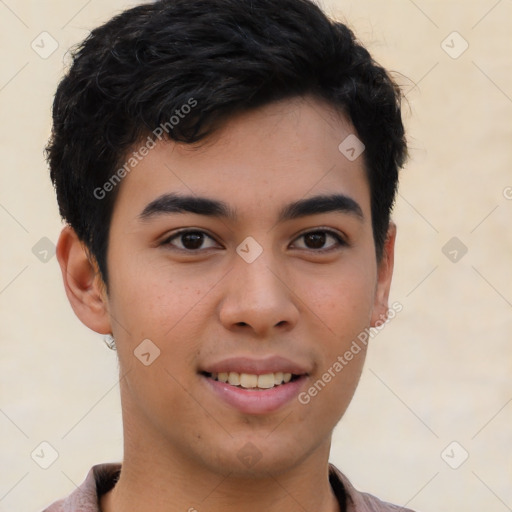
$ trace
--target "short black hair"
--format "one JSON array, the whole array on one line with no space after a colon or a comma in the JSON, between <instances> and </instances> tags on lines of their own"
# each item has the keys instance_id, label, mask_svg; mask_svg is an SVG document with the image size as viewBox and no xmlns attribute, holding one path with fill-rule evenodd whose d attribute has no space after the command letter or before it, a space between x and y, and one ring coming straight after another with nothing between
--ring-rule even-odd
<instances>
[{"instance_id":1,"label":"short black hair","mask_svg":"<svg viewBox=\"0 0 512 512\"><path fill-rule=\"evenodd\" d=\"M126 10L95 30L71 52L73 62L57 89L53 105L53 129L46 151L52 181L55 187L61 216L75 231L97 263L104 282L108 282L106 260L110 222L118 189L113 180L123 177L121 167L138 141L154 139L161 131L167 139L194 144L205 138L231 116L282 99L308 95L321 99L349 118L365 148L363 155L371 193L372 226L377 260L381 258L397 187L399 169L405 162L407 149L401 115L401 91L385 69L376 63L346 25L329 19L316 4L308 0L161 0Z\"/></svg>"}]
</instances>

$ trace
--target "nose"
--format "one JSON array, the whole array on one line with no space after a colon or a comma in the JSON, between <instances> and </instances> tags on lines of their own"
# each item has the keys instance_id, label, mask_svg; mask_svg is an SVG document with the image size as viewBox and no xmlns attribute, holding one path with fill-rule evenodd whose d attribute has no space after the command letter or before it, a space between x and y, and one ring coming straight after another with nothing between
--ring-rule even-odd
<instances>
[{"instance_id":1,"label":"nose","mask_svg":"<svg viewBox=\"0 0 512 512\"><path fill-rule=\"evenodd\" d=\"M238 256L235 257L234 267L227 277L225 292L220 305L219 319L226 329L233 331L244 332L250 331L254 335L263 338L272 336L272 330L289 331L297 324L300 312L296 304L300 302L293 291L293 286L287 273L273 261L269 251L264 251L253 263L248 263Z\"/></svg>"}]
</instances>

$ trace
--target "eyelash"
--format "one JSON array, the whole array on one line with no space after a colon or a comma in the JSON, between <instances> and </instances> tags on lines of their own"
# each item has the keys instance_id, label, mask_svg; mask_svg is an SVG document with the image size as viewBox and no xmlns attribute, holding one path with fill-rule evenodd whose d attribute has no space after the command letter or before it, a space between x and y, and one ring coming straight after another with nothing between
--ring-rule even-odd
<instances>
[{"instance_id":1,"label":"eyelash","mask_svg":"<svg viewBox=\"0 0 512 512\"><path fill-rule=\"evenodd\" d=\"M301 234L294 240L296 240L311 234L324 233L331 236L337 240L337 244L327 249L310 249L306 248L301 250L311 251L315 253L328 253L348 245L345 239L335 231L325 228L318 228ZM173 250L189 253L199 253L203 249L184 249L172 246L171 241L184 235L193 233L196 234L200 234L204 235L212 240L216 241L214 238L204 231L197 229L186 229L173 234L165 239L161 244L163 246L171 246Z\"/></svg>"}]
</instances>

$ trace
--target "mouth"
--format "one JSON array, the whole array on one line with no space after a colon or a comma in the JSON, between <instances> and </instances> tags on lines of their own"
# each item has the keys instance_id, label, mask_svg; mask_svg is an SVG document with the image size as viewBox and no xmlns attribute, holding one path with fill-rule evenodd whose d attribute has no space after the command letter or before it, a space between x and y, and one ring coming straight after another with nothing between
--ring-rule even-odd
<instances>
[{"instance_id":1,"label":"mouth","mask_svg":"<svg viewBox=\"0 0 512 512\"><path fill-rule=\"evenodd\" d=\"M293 361L285 357L275 355L264 358L244 357L233 357L210 363L206 366L200 367L198 371L205 393L214 401L220 400L225 406L244 414L257 415L274 413L284 408L293 406L300 391L307 385L311 369L310 365L303 362Z\"/></svg>"},{"instance_id":2,"label":"mouth","mask_svg":"<svg viewBox=\"0 0 512 512\"><path fill-rule=\"evenodd\" d=\"M279 387L299 379L305 375L294 374L286 372L277 372L261 374L242 373L232 371L228 372L221 372L217 373L201 372L204 376L211 380L227 384L237 388L256 391L263 391Z\"/></svg>"},{"instance_id":3,"label":"mouth","mask_svg":"<svg viewBox=\"0 0 512 512\"><path fill-rule=\"evenodd\" d=\"M219 400L229 407L243 414L255 415L270 414L278 411L296 402L296 398L307 383L308 374L295 374L288 372L279 372L256 374L232 371L228 372L200 372L202 381L205 385L205 391L212 394L212 399Z\"/></svg>"}]
</instances>

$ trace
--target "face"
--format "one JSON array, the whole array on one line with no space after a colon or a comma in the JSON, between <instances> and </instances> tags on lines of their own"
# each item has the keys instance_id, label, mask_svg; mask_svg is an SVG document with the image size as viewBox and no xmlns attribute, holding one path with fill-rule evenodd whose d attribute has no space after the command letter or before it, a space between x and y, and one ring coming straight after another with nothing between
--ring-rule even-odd
<instances>
[{"instance_id":1,"label":"face","mask_svg":"<svg viewBox=\"0 0 512 512\"><path fill-rule=\"evenodd\" d=\"M347 362L346 353L363 330L385 317L392 264L393 236L388 241L382 263L376 262L371 220L370 193L362 156L350 162L337 147L355 128L323 104L312 99L282 101L232 119L203 144L194 147L162 141L123 179L112 217L108 252L109 288L105 300L119 355L125 431L140 448L216 472L225 467L236 473L280 473L317 454L327 455L332 431L351 400L362 369L365 346Z\"/></svg>"}]
</instances>

